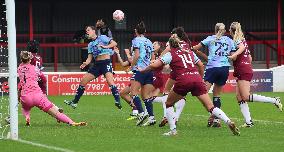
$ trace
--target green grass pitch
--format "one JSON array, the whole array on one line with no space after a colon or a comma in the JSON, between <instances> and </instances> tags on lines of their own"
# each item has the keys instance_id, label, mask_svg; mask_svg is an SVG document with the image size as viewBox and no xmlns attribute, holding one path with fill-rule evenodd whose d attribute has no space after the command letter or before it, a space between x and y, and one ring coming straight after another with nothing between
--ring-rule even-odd
<instances>
[{"instance_id":1,"label":"green grass pitch","mask_svg":"<svg viewBox=\"0 0 284 152\"><path fill-rule=\"evenodd\" d=\"M255 126L251 128L240 128L241 132L241 136L234 136L222 121L222 128L206 128L207 122L208 114L197 99L188 95L186 105L178 123L178 135L174 137L165 137L161 134L169 130L168 125L160 129L157 125L149 127L139 127L135 126L135 121L126 121L130 113L130 107L123 101L123 110L121 111L116 108L112 96L83 96L76 110L67 107L63 102L64 99L71 99L71 96L50 96L49 99L59 106L64 108L66 114L75 121L85 121L89 124L85 127L71 127L61 123L59 124L50 116L40 111L36 108L33 109L31 115L31 127L24 126L25 122L19 108L19 137L24 140L49 146L64 148L66 151L91 152L95 151L100 152L108 151L107 152L172 152L194 151L233 152L247 151L252 152L284 151L284 112L281 113L274 105L261 103L249 103L251 114L254 120ZM225 112L238 126L243 124L243 119L234 94L222 94L222 108ZM36 151L47 152L56 150L8 140L0 140L0 152L7 152L12 151L27 152ZM154 103L154 112L158 124L161 119L163 114L161 103ZM280 96L284 101L284 93L261 93L259 94L270 96Z\"/></svg>"}]
</instances>

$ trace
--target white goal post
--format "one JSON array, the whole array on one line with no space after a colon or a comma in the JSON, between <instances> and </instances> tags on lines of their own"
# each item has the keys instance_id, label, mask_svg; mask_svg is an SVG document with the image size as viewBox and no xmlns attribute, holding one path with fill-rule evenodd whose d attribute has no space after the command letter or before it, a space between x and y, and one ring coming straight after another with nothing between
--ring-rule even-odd
<instances>
[{"instance_id":1,"label":"white goal post","mask_svg":"<svg viewBox=\"0 0 284 152\"><path fill-rule=\"evenodd\" d=\"M7 31L8 43L8 59L9 77L8 82L9 88L10 118L10 138L13 140L18 140L18 108L17 81L17 65L16 44L16 36L15 15L15 4L14 0L5 0L6 8Z\"/></svg>"}]
</instances>

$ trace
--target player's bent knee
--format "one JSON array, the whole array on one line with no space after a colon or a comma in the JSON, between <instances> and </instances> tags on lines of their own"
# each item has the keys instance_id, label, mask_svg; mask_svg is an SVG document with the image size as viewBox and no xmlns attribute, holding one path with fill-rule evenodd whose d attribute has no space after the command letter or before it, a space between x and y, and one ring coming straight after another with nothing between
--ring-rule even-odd
<instances>
[{"instance_id":1,"label":"player's bent knee","mask_svg":"<svg viewBox=\"0 0 284 152\"><path fill-rule=\"evenodd\" d=\"M91 82L89 81L94 80L88 77L83 77L83 78L80 83L81 86L86 86L88 82Z\"/></svg>"},{"instance_id":2,"label":"player's bent knee","mask_svg":"<svg viewBox=\"0 0 284 152\"><path fill-rule=\"evenodd\" d=\"M86 86L87 83L89 83L82 80L80 83L81 86Z\"/></svg>"}]
</instances>

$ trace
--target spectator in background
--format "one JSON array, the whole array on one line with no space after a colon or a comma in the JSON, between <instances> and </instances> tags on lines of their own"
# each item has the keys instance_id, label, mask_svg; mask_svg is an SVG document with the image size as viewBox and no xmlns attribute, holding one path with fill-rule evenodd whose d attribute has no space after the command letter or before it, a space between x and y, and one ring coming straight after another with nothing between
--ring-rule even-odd
<instances>
[{"instance_id":1,"label":"spectator in background","mask_svg":"<svg viewBox=\"0 0 284 152\"><path fill-rule=\"evenodd\" d=\"M98 36L103 35L105 35L110 38L114 38L112 37L112 33L110 29L109 29L107 24L105 20L104 19L100 19L98 20L97 21L96 26L97 30L97 34Z\"/></svg>"},{"instance_id":2,"label":"spectator in background","mask_svg":"<svg viewBox=\"0 0 284 152\"><path fill-rule=\"evenodd\" d=\"M73 42L76 43L87 43L91 41L87 38L84 28L83 30L76 31L73 37Z\"/></svg>"},{"instance_id":3,"label":"spectator in background","mask_svg":"<svg viewBox=\"0 0 284 152\"><path fill-rule=\"evenodd\" d=\"M92 40L88 38L88 35L87 37L85 29L81 29L83 30L76 31L73 37L73 42L76 43L82 43L80 44L86 43L90 43ZM81 47L81 58L82 62L86 60L88 57L88 49L87 47L83 47L82 49ZM88 71L88 70L90 66L88 65L82 69L80 70L83 71ZM85 24L84 28L86 26Z\"/></svg>"}]
</instances>

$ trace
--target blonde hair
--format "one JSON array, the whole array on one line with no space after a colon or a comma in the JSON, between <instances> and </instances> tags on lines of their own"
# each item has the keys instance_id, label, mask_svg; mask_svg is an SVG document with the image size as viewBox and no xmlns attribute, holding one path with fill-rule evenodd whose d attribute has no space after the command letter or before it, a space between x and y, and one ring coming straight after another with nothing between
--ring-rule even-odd
<instances>
[{"instance_id":1,"label":"blonde hair","mask_svg":"<svg viewBox=\"0 0 284 152\"><path fill-rule=\"evenodd\" d=\"M225 26L223 23L217 23L215 26L215 31L217 39L219 39L224 35L226 31Z\"/></svg>"},{"instance_id":2,"label":"blonde hair","mask_svg":"<svg viewBox=\"0 0 284 152\"><path fill-rule=\"evenodd\" d=\"M240 41L244 39L244 35L241 28L241 24L237 22L232 22L231 26L230 27L230 31L233 37L233 40L236 41Z\"/></svg>"},{"instance_id":3,"label":"blonde hair","mask_svg":"<svg viewBox=\"0 0 284 152\"><path fill-rule=\"evenodd\" d=\"M21 60L23 63L27 63L31 60L32 56L31 52L25 51L21 51L20 56Z\"/></svg>"}]
</instances>

